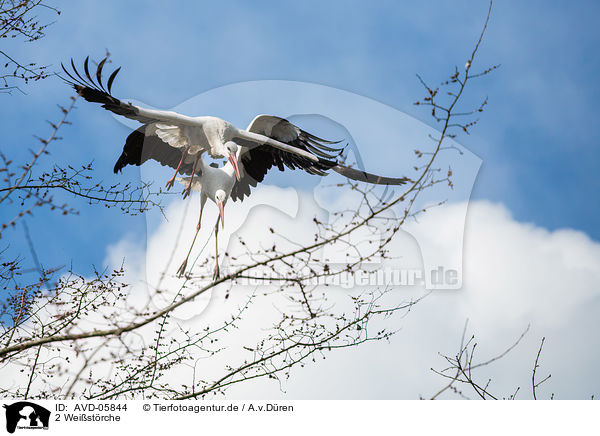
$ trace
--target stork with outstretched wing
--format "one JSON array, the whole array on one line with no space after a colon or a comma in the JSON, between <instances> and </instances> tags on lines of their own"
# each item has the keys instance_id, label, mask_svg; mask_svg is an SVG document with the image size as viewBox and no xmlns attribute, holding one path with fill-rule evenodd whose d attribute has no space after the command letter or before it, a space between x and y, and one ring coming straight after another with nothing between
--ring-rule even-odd
<instances>
[{"instance_id":1,"label":"stork with outstretched wing","mask_svg":"<svg viewBox=\"0 0 600 436\"><path fill-rule=\"evenodd\" d=\"M175 112L150 109L119 100L111 94L112 85L120 68L115 69L104 86L101 74L108 58L103 59L96 68L95 80L89 70L89 56L83 63L83 75L79 72L71 59L71 71L61 64L68 78L62 78L68 83L87 101L101 104L106 109L118 115L141 122L143 126L137 130L134 137L127 138L132 148L125 148L115 167L115 171L130 163L139 164L150 158L175 168L175 174L167 183L168 188L172 187L176 176L183 168L191 164L191 174L193 179L201 155L206 152L213 158L228 157L239 180L239 172L237 166L235 140L243 141L251 147L261 146L271 148L276 148L301 161L318 164L322 158L335 159L335 154L331 151L340 151L324 145L316 136L308 135L301 146L286 143L265 135L237 128L230 123L217 117L207 116L192 117ZM149 155L145 160L143 147L147 138L150 144L167 144L169 148L155 147L156 155ZM189 193L191 182L185 191ZM140 148L142 134L144 140Z\"/></svg>"},{"instance_id":2,"label":"stork with outstretched wing","mask_svg":"<svg viewBox=\"0 0 600 436\"><path fill-rule=\"evenodd\" d=\"M408 178L392 178L375 175L348 167L323 158L318 163L266 146L254 146L241 140L235 140L239 147L236 153L240 177L236 178L233 165L228 163L219 168L208 165L200 158L200 175L193 182L191 177L178 179L183 184L192 184L192 189L200 192L201 205L199 218L195 234L185 259L178 270L178 275L183 275L187 267L187 263L200 228L203 209L207 199L211 199L219 208L219 218L215 226L215 242L218 260L218 246L216 242L219 219L224 227L224 205L230 197L233 201L242 201L251 194L251 189L260 183L271 168L277 167L280 171L301 169L313 175L326 176L329 170L333 170L351 179L374 184L389 185L399 185L409 182ZM283 118L269 115L259 115L248 125L248 131L268 136L296 147L305 147L312 135L306 132ZM217 259L214 277L218 277L219 271Z\"/></svg>"},{"instance_id":3,"label":"stork with outstretched wing","mask_svg":"<svg viewBox=\"0 0 600 436\"><path fill-rule=\"evenodd\" d=\"M185 197L193 189L201 192L201 208L196 233L187 256L177 274L183 274L201 223L202 211L208 197L219 207L221 221L224 226L224 206L229 198L242 201L260 183L271 168L276 167L281 171L300 169L314 175L325 176L332 170L352 180L381 185L401 185L411 180L405 177L395 178L380 176L346 166L336 160L343 149L331 146L341 141L328 141L307 132L283 118L271 115L257 115L246 129L239 129L220 118L209 116L192 117L175 112L150 109L117 99L111 93L112 84L121 68L114 69L104 87L102 74L107 58L103 59L97 66L94 79L89 68L89 57L83 62L83 75L79 72L71 59L71 71L61 64L68 78L63 78L87 101L101 104L106 109L121 116L138 121L143 124L127 137L123 150L114 167L114 173L120 172L126 165L140 165L150 159L175 169L175 174L167 181L167 188L172 187L178 174L190 174L188 178L178 179L186 184ZM219 169L205 163L201 155L206 152L213 158L225 157L230 161ZM218 277L218 261L214 273Z\"/></svg>"}]
</instances>

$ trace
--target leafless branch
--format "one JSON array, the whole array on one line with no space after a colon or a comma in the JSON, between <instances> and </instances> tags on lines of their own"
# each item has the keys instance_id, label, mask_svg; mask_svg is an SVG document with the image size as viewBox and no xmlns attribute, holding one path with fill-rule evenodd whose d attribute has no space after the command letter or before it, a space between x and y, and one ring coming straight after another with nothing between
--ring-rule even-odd
<instances>
[{"instance_id":1,"label":"leafless branch","mask_svg":"<svg viewBox=\"0 0 600 436\"><path fill-rule=\"evenodd\" d=\"M329 223L313 219L314 241L302 244L272 230L276 241L270 246L251 247L240 237L240 251L225 254L223 276L213 281L210 256L198 257L187 276L172 290L161 280L153 287L148 284L147 298L139 302L131 284L124 281L124 267L109 271L95 271L91 278L69 272L56 279L54 269L38 268L39 281L23 284L17 279L23 275L20 257L0 264L0 281L11 294L0 310L0 321L10 314L12 322L0 323L0 367L27 369L28 379L22 386L0 386L4 393L15 397L112 399L123 398L200 398L224 393L229 387L263 377L281 383L293 370L334 350L355 347L368 342L387 340L398 331L390 319L406 315L420 299L397 302L388 288L372 290L364 289L343 299L350 308L342 309L339 302L333 302L321 280L354 275L374 257L389 258L390 245L407 220L424 212L414 206L424 191L443 184L452 187L452 169L442 170L435 164L440 153L453 150L446 140L469 131L487 103L487 99L471 110L456 110L470 79L487 74L495 68L483 69L483 73L469 75L490 17L489 10L484 27L463 71L454 70L438 88L432 88L418 75L426 94L417 104L426 106L441 128L433 143L416 152L418 178L400 193L349 182L336 187L357 194L357 203L335 212ZM74 98L48 137L31 160L15 173L10 158L3 155L6 187L0 188L0 202L16 207L16 218L2 227L3 232L41 205L69 214L77 212L67 204L57 203L50 193L59 191L70 197L108 205L120 205L123 211L144 212L149 205L160 205L160 193L150 193L147 187L103 186L101 182L85 182L94 175L91 165L76 168L55 166L53 170L34 175L34 166L47 149L75 103ZM242 277L257 280L261 287L237 311L200 330L189 329L175 319L176 311L206 293L225 287L232 290ZM243 319L257 301L280 297L286 305L270 328L254 343L244 343L239 350L243 356L223 363L216 374L199 376L197 366L202 362L221 358L231 340ZM449 360L454 372L440 371L451 382L434 397L449 389L459 394L454 385L467 382L479 397L494 398L487 383L474 382L471 370L492 363L510 351L516 344L499 356L480 363L472 363L475 346L472 339L465 342L466 324L458 357ZM323 247L339 247L347 252L347 261L335 265L322 257ZM355 242L350 238L363 230L381 233L380 240ZM173 372L190 373L188 382L172 381ZM164 304L155 304L153 296L172 295ZM392 213L401 207L399 217Z\"/></svg>"}]
</instances>

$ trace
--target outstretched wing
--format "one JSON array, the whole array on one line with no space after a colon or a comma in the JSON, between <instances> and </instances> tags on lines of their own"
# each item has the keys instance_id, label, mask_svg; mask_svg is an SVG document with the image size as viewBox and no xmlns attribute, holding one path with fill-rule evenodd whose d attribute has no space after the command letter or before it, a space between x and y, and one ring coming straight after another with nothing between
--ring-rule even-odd
<instances>
[{"instance_id":1,"label":"outstretched wing","mask_svg":"<svg viewBox=\"0 0 600 436\"><path fill-rule=\"evenodd\" d=\"M257 115L248 126L247 131L264 135L295 147L299 149L308 151L317 156L327 159L334 159L344 148L331 148L330 144L337 144L342 141L328 141L311 134L301 129L284 118L270 115Z\"/></svg>"},{"instance_id":2,"label":"outstretched wing","mask_svg":"<svg viewBox=\"0 0 600 436\"><path fill-rule=\"evenodd\" d=\"M243 138L236 138L235 142L242 146L239 157L241 161L241 178L232 189L231 198L235 201L250 195L251 189L260 183L271 168L276 166L280 171L284 171L286 167L293 170L299 168L311 174L325 176L330 169L350 179L367 183L385 185L403 185L411 180L405 177L395 178L380 176L339 164L335 161L336 155L340 153L342 149L329 147L329 145L339 143L317 137L303 130L284 119L279 117L266 115L259 115L252 121L247 130L252 133L267 137L288 145L290 151L283 150L276 144L270 144L266 141L259 145L260 137L253 141Z\"/></svg>"},{"instance_id":3,"label":"outstretched wing","mask_svg":"<svg viewBox=\"0 0 600 436\"><path fill-rule=\"evenodd\" d=\"M152 160L156 161L162 165L176 169L182 157L183 152L182 149L172 147L166 142L159 137L153 134L148 134L149 131L153 133L153 124L144 125L133 131L127 138L123 150L114 167L114 173L119 173L126 165L140 165L148 160ZM191 157L181 164L179 173L191 175L193 167L193 158ZM198 169L195 173L199 174Z\"/></svg>"},{"instance_id":4,"label":"outstretched wing","mask_svg":"<svg viewBox=\"0 0 600 436\"><path fill-rule=\"evenodd\" d=\"M250 194L250 187L254 187L263 180L268 171L274 166L283 172L286 167L292 170L301 169L311 174L320 175L326 175L326 171L336 165L335 158L344 148L332 148L330 145L339 143L339 141L328 141L306 132L283 118L269 115L258 115L248 126L247 131L259 135L276 140L288 146L289 152L268 143L260 143L260 137L256 142L246 138L235 138L235 142L242 147L239 157L242 164L243 174L239 182L234 185L231 196L234 200L241 199Z\"/></svg>"},{"instance_id":5,"label":"outstretched wing","mask_svg":"<svg viewBox=\"0 0 600 436\"><path fill-rule=\"evenodd\" d=\"M62 69L69 78L61 77L64 81L73 86L76 91L80 95L87 101L101 104L102 107L118 115L144 123L144 124L156 122L169 123L177 125L201 125L201 121L197 118L185 116L171 111L163 111L143 108L139 106L124 102L115 97L111 93L112 84L121 68L115 69L109 77L106 86L103 84L102 73L107 60L107 57L98 63L95 74L95 78L90 74L89 65L89 55L85 60L83 66L84 71L83 75L78 71L72 59L71 64L72 71L70 71L61 63Z\"/></svg>"}]
</instances>

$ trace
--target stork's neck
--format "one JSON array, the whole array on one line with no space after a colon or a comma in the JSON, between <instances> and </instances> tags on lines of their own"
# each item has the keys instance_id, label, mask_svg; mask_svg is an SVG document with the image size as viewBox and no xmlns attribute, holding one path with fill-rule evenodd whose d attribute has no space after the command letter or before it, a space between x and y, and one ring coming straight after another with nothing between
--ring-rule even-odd
<instances>
[{"instance_id":1,"label":"stork's neck","mask_svg":"<svg viewBox=\"0 0 600 436\"><path fill-rule=\"evenodd\" d=\"M216 168L208 164L200 157L199 166L202 173L202 177L205 181L206 186L210 185L215 189L220 188L226 192L230 192L236 179L235 175L235 171L231 163L227 162L224 166Z\"/></svg>"},{"instance_id":2,"label":"stork's neck","mask_svg":"<svg viewBox=\"0 0 600 436\"><path fill-rule=\"evenodd\" d=\"M221 169L227 176L233 179L235 179L235 171L233 165L229 162L227 162Z\"/></svg>"},{"instance_id":3,"label":"stork's neck","mask_svg":"<svg viewBox=\"0 0 600 436\"><path fill-rule=\"evenodd\" d=\"M209 167L206 163L202 157L202 151L198 157L198 167L201 171L203 173L205 172L207 167Z\"/></svg>"}]
</instances>

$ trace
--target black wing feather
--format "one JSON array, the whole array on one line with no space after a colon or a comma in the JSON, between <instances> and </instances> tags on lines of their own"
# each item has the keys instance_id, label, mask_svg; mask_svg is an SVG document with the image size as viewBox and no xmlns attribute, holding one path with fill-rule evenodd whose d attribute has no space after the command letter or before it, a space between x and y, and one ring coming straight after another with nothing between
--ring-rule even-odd
<instances>
[{"instance_id":1,"label":"black wing feather","mask_svg":"<svg viewBox=\"0 0 600 436\"><path fill-rule=\"evenodd\" d=\"M153 135L146 136L145 132L147 125L144 125L133 131L127 138L123 150L114 167L114 173L119 173L126 165L134 165L139 166L148 160L153 160L158 162L162 165L176 169L181 159L183 151L172 147L157 136ZM183 162L178 173L188 175L192 174L193 164Z\"/></svg>"},{"instance_id":2,"label":"black wing feather","mask_svg":"<svg viewBox=\"0 0 600 436\"><path fill-rule=\"evenodd\" d=\"M107 59L106 56L98 65L97 69L96 74L97 81L100 88L102 90L106 92L102 84L102 70ZM89 73L88 76L89 78Z\"/></svg>"},{"instance_id":3,"label":"black wing feather","mask_svg":"<svg viewBox=\"0 0 600 436\"><path fill-rule=\"evenodd\" d=\"M73 69L74 72L80 80L80 82L78 83L85 84L86 82L84 78L80 75L78 71L75 67L74 61L71 57L71 65ZM89 55L84 62L84 68L88 61L89 57ZM63 68L64 70L64 65Z\"/></svg>"},{"instance_id":4,"label":"black wing feather","mask_svg":"<svg viewBox=\"0 0 600 436\"><path fill-rule=\"evenodd\" d=\"M84 61L84 70L85 74L88 79L91 77L89 70L89 57L88 55ZM72 65L74 69L75 69L74 64L72 59ZM77 71L77 70L74 71L78 72Z\"/></svg>"},{"instance_id":5,"label":"black wing feather","mask_svg":"<svg viewBox=\"0 0 600 436\"><path fill-rule=\"evenodd\" d=\"M95 75L96 80L93 79L89 69L89 57L86 57L83 67L86 78L81 75L75 66L73 59L71 61L72 73L61 63L62 68L69 79L62 77L61 78L75 89L77 93L87 101L95 103L100 103L102 107L116 114L145 123L149 123L155 121L154 119L139 115L139 109L130 103L126 103L111 95L111 88L115 78L120 69L120 67L113 71L108 80L106 90L102 82L102 72L108 58L104 58L98 65Z\"/></svg>"},{"instance_id":6,"label":"black wing feather","mask_svg":"<svg viewBox=\"0 0 600 436\"><path fill-rule=\"evenodd\" d=\"M272 167L276 167L281 171L285 171L286 167L292 170L298 169L302 169L310 174L319 175L326 175L327 170L336 165L336 162L321 159L316 163L306 158L265 145L261 145L250 149L241 156L241 162L244 170L244 174L241 179L234 186L232 190L231 197L234 201L239 200L243 200L244 196L249 196L251 191L250 187L256 187L259 183L263 181L265 176Z\"/></svg>"},{"instance_id":7,"label":"black wing feather","mask_svg":"<svg viewBox=\"0 0 600 436\"><path fill-rule=\"evenodd\" d=\"M300 169L314 175L327 175L326 171L336 164L333 160L344 148L331 148L324 144L335 144L341 142L325 140L309 133L297 127L284 118L270 117L278 120L273 126L272 124L269 136L264 129L250 129L256 133L262 134L312 154L319 158L319 162L315 162L293 153L288 152L266 145L257 146L243 140L236 139L237 145L245 145L249 150L240 157L245 173L241 180L235 184L231 194L233 200L241 200L250 193L250 186L255 187L258 183L263 181L265 176L270 169L275 166L282 172L287 168L291 170ZM296 132L296 137L290 140L289 133L292 127Z\"/></svg>"},{"instance_id":8,"label":"black wing feather","mask_svg":"<svg viewBox=\"0 0 600 436\"><path fill-rule=\"evenodd\" d=\"M241 157L241 162L244 170L244 174L240 181L235 184L230 197L235 201L250 195L250 187L256 187L258 183L262 182L266 174L272 167L277 166L280 171L284 171L286 167L292 170L301 169L312 175L326 176L330 169L350 179L373 184L388 185L401 185L411 180L407 178L392 178L375 175L336 163L336 157L342 152L344 148L334 148L324 144L336 144L340 142L326 140L311 134L295 126L282 118L272 128L269 137L310 153L319 158L318 163L298 155L265 145L256 146L236 139L239 145L245 145L249 149ZM298 133L294 140L277 135L279 125L282 132L289 132L290 125L295 128ZM256 133L266 135L265 130L257 129Z\"/></svg>"},{"instance_id":9,"label":"black wing feather","mask_svg":"<svg viewBox=\"0 0 600 436\"><path fill-rule=\"evenodd\" d=\"M107 87L108 92L110 95L112 84L118 73L121 69L121 67L118 67L110 76L108 80Z\"/></svg>"}]
</instances>

